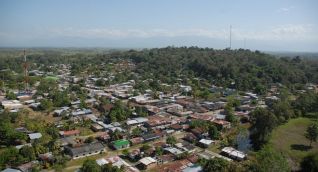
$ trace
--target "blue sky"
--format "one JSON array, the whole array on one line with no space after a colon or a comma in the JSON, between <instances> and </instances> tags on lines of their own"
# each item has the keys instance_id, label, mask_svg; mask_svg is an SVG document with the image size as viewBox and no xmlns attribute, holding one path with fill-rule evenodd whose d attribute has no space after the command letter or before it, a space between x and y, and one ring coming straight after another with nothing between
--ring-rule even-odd
<instances>
[{"instance_id":1,"label":"blue sky","mask_svg":"<svg viewBox=\"0 0 318 172\"><path fill-rule=\"evenodd\" d=\"M0 46L7 47L86 47L139 48L162 47L171 45L178 46L194 46L218 48L222 49L229 46L229 28L232 24L232 47L276 51L318 51L318 0L268 0L264 1L254 0L225 0L219 1L207 0L89 0L0 0Z\"/></svg>"}]
</instances>

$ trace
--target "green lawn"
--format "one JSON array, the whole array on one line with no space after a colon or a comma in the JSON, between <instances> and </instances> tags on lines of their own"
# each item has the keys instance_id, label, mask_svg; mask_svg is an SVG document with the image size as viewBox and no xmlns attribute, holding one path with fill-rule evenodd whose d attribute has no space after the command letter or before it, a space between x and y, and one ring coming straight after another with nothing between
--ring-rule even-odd
<instances>
[{"instance_id":1,"label":"green lawn","mask_svg":"<svg viewBox=\"0 0 318 172\"><path fill-rule=\"evenodd\" d=\"M270 142L276 150L284 153L287 157L290 164L293 169L297 169L299 166L299 164L304 157L310 153L315 152L313 153L318 153L318 142L312 143L312 148L308 148L309 142L309 141L304 135L307 128L312 122L312 120L308 118L296 118L298 119L293 119L291 120L287 123L279 127L273 131Z\"/></svg>"}]
</instances>

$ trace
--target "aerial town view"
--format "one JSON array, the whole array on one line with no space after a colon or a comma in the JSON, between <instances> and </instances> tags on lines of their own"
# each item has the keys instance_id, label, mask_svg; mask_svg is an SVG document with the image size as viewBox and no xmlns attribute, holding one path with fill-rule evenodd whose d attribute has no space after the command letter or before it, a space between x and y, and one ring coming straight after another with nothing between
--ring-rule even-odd
<instances>
[{"instance_id":1,"label":"aerial town view","mask_svg":"<svg viewBox=\"0 0 318 172\"><path fill-rule=\"evenodd\" d=\"M164 0L108 1L96 0L42 1L2 0L0 4L0 172L187 172L318 172L318 1L310 0L252 1Z\"/></svg>"}]
</instances>

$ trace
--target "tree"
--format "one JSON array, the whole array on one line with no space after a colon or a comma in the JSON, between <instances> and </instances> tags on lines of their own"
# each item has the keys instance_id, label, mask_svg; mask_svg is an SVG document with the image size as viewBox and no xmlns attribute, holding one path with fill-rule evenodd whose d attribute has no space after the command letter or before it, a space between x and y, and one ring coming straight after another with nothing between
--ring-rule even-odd
<instances>
[{"instance_id":1,"label":"tree","mask_svg":"<svg viewBox=\"0 0 318 172\"><path fill-rule=\"evenodd\" d=\"M83 109L88 107L84 100L82 99L81 98L79 107Z\"/></svg>"},{"instance_id":2,"label":"tree","mask_svg":"<svg viewBox=\"0 0 318 172\"><path fill-rule=\"evenodd\" d=\"M261 84L257 84L254 90L256 94L262 95L266 93L266 87L265 86Z\"/></svg>"},{"instance_id":3,"label":"tree","mask_svg":"<svg viewBox=\"0 0 318 172\"><path fill-rule=\"evenodd\" d=\"M85 139L85 143L91 143L95 140L93 136L90 136Z\"/></svg>"},{"instance_id":4,"label":"tree","mask_svg":"<svg viewBox=\"0 0 318 172\"><path fill-rule=\"evenodd\" d=\"M10 100L14 100L18 98L17 97L13 92L8 91L6 94L6 98Z\"/></svg>"},{"instance_id":5,"label":"tree","mask_svg":"<svg viewBox=\"0 0 318 172\"><path fill-rule=\"evenodd\" d=\"M114 141L120 139L120 132L117 130L115 130L115 131L111 133L111 140Z\"/></svg>"},{"instance_id":6,"label":"tree","mask_svg":"<svg viewBox=\"0 0 318 172\"><path fill-rule=\"evenodd\" d=\"M209 129L210 123L206 121L200 120L192 120L190 124L190 128L201 128L206 131Z\"/></svg>"},{"instance_id":7,"label":"tree","mask_svg":"<svg viewBox=\"0 0 318 172\"><path fill-rule=\"evenodd\" d=\"M315 141L313 142L317 141L318 135L318 126L315 122L314 124L312 124L309 126L308 127L305 134L306 138L310 141L310 148L313 141Z\"/></svg>"},{"instance_id":8,"label":"tree","mask_svg":"<svg viewBox=\"0 0 318 172\"><path fill-rule=\"evenodd\" d=\"M200 92L196 87L192 89L192 95L195 100L197 100L199 98Z\"/></svg>"},{"instance_id":9,"label":"tree","mask_svg":"<svg viewBox=\"0 0 318 172\"><path fill-rule=\"evenodd\" d=\"M34 151L36 155L43 154L48 152L48 148L46 147L38 141L35 141L32 145L34 149Z\"/></svg>"},{"instance_id":10,"label":"tree","mask_svg":"<svg viewBox=\"0 0 318 172\"><path fill-rule=\"evenodd\" d=\"M141 116L142 117L147 117L148 115L147 111L143 108L145 107L141 107L137 106L135 112L136 110L137 115Z\"/></svg>"},{"instance_id":11,"label":"tree","mask_svg":"<svg viewBox=\"0 0 318 172\"><path fill-rule=\"evenodd\" d=\"M0 169L5 168L6 165L13 166L17 166L28 161L27 158L29 157L25 157L19 153L19 150L14 147L10 147L3 149L0 153Z\"/></svg>"},{"instance_id":12,"label":"tree","mask_svg":"<svg viewBox=\"0 0 318 172\"><path fill-rule=\"evenodd\" d=\"M38 87L37 88L37 94L48 93L49 93L54 90L57 90L58 86L56 81L47 79L43 79L43 81L42 79Z\"/></svg>"},{"instance_id":13,"label":"tree","mask_svg":"<svg viewBox=\"0 0 318 172\"><path fill-rule=\"evenodd\" d=\"M58 169L63 168L60 170L64 169L65 166L67 161L70 159L65 156L61 155L57 155L53 157L55 158L54 166L55 164Z\"/></svg>"},{"instance_id":14,"label":"tree","mask_svg":"<svg viewBox=\"0 0 318 172\"><path fill-rule=\"evenodd\" d=\"M101 86L105 86L106 83L104 79L98 79L97 81L96 79L95 85L101 87Z\"/></svg>"},{"instance_id":15,"label":"tree","mask_svg":"<svg viewBox=\"0 0 318 172\"><path fill-rule=\"evenodd\" d=\"M142 134L142 130L139 128L134 128L132 131L132 135L135 136L140 136Z\"/></svg>"},{"instance_id":16,"label":"tree","mask_svg":"<svg viewBox=\"0 0 318 172\"><path fill-rule=\"evenodd\" d=\"M54 91L52 97L51 95L53 102L54 106L57 107L68 106L70 104L70 100L66 91L62 92L56 91Z\"/></svg>"},{"instance_id":17,"label":"tree","mask_svg":"<svg viewBox=\"0 0 318 172\"><path fill-rule=\"evenodd\" d=\"M161 147L156 147L155 152L156 155L159 156L163 154L163 148Z\"/></svg>"},{"instance_id":18,"label":"tree","mask_svg":"<svg viewBox=\"0 0 318 172\"><path fill-rule=\"evenodd\" d=\"M19 150L19 154L23 156L23 157L27 159L27 161L32 161L36 159L34 149L30 146L24 146Z\"/></svg>"},{"instance_id":19,"label":"tree","mask_svg":"<svg viewBox=\"0 0 318 172\"><path fill-rule=\"evenodd\" d=\"M53 108L53 104L52 101L46 99L42 99L40 102L40 109L43 110L48 110L48 111L52 109Z\"/></svg>"},{"instance_id":20,"label":"tree","mask_svg":"<svg viewBox=\"0 0 318 172\"><path fill-rule=\"evenodd\" d=\"M122 149L122 153L124 156L128 156L129 154L129 150L128 149L124 149L123 151Z\"/></svg>"},{"instance_id":21,"label":"tree","mask_svg":"<svg viewBox=\"0 0 318 172\"><path fill-rule=\"evenodd\" d=\"M175 137L174 136L170 136L166 139L166 143L172 145L176 144L177 141Z\"/></svg>"},{"instance_id":22,"label":"tree","mask_svg":"<svg viewBox=\"0 0 318 172\"><path fill-rule=\"evenodd\" d=\"M50 125L46 128L44 129L46 129L46 133L50 135L52 138L52 139L56 140L55 139L59 138L59 131L57 127L53 124L51 125Z\"/></svg>"},{"instance_id":23,"label":"tree","mask_svg":"<svg viewBox=\"0 0 318 172\"><path fill-rule=\"evenodd\" d=\"M294 112L292 108L287 100L283 101L281 101L274 103L272 108L275 115L281 123L284 122L285 122L290 119L290 118L294 116Z\"/></svg>"},{"instance_id":24,"label":"tree","mask_svg":"<svg viewBox=\"0 0 318 172\"><path fill-rule=\"evenodd\" d=\"M110 164L106 164L101 167L102 171L103 172L123 172L124 170L123 171L123 166L121 166L121 168L116 167L118 166L113 166L109 163Z\"/></svg>"},{"instance_id":25,"label":"tree","mask_svg":"<svg viewBox=\"0 0 318 172\"><path fill-rule=\"evenodd\" d=\"M146 151L150 149L152 147L147 144L143 144L141 148L139 148L143 151Z\"/></svg>"},{"instance_id":26,"label":"tree","mask_svg":"<svg viewBox=\"0 0 318 172\"><path fill-rule=\"evenodd\" d=\"M256 159L250 163L249 171L258 172L269 172L267 171L276 172L289 172L290 170L290 168L286 159L282 154L274 150L269 146L266 146L256 153Z\"/></svg>"},{"instance_id":27,"label":"tree","mask_svg":"<svg viewBox=\"0 0 318 172\"><path fill-rule=\"evenodd\" d=\"M95 160L90 159L86 159L88 160L85 160L81 169L82 172L101 172L101 167L97 164Z\"/></svg>"},{"instance_id":28,"label":"tree","mask_svg":"<svg viewBox=\"0 0 318 172\"><path fill-rule=\"evenodd\" d=\"M50 152L51 151L54 155L59 154L60 150L60 144L55 140L50 140L52 141L48 142L48 147Z\"/></svg>"},{"instance_id":29,"label":"tree","mask_svg":"<svg viewBox=\"0 0 318 172\"><path fill-rule=\"evenodd\" d=\"M241 102L236 98L235 98L232 96L228 96L227 101L227 105L229 105L231 107L236 107L240 106Z\"/></svg>"},{"instance_id":30,"label":"tree","mask_svg":"<svg viewBox=\"0 0 318 172\"><path fill-rule=\"evenodd\" d=\"M203 170L205 172L222 172L226 171L227 168L229 164L227 161L221 158L216 157L208 160L201 159L200 162L201 166L202 164Z\"/></svg>"},{"instance_id":31,"label":"tree","mask_svg":"<svg viewBox=\"0 0 318 172\"><path fill-rule=\"evenodd\" d=\"M200 97L206 100L207 99L211 97L211 95L210 91L206 88L204 89L202 89L204 90L200 92Z\"/></svg>"},{"instance_id":32,"label":"tree","mask_svg":"<svg viewBox=\"0 0 318 172\"><path fill-rule=\"evenodd\" d=\"M208 132L210 137L212 138L210 139L218 139L220 135L220 134L216 126L212 125L210 125L209 128Z\"/></svg>"},{"instance_id":33,"label":"tree","mask_svg":"<svg viewBox=\"0 0 318 172\"><path fill-rule=\"evenodd\" d=\"M318 154L311 154L307 156L302 160L301 165L301 171L306 172L317 172L318 170Z\"/></svg>"},{"instance_id":34,"label":"tree","mask_svg":"<svg viewBox=\"0 0 318 172\"><path fill-rule=\"evenodd\" d=\"M236 121L236 119L234 115L234 111L232 106L230 105L232 104L227 104L225 107L226 118L225 119L230 122L232 122Z\"/></svg>"},{"instance_id":35,"label":"tree","mask_svg":"<svg viewBox=\"0 0 318 172\"><path fill-rule=\"evenodd\" d=\"M304 94L301 94L294 103L293 105L294 107L302 112L302 115L306 115L309 112L317 112L318 110L318 94L309 91Z\"/></svg>"},{"instance_id":36,"label":"tree","mask_svg":"<svg viewBox=\"0 0 318 172\"><path fill-rule=\"evenodd\" d=\"M120 100L118 101L116 101L114 105L110 111L110 114L109 115L112 122L113 122L120 121L118 122L125 120L129 117L131 113L123 104Z\"/></svg>"},{"instance_id":37,"label":"tree","mask_svg":"<svg viewBox=\"0 0 318 172\"><path fill-rule=\"evenodd\" d=\"M27 140L27 138L26 134L16 131L14 127L10 122L9 119L0 119L0 144L3 144L8 146L16 144L17 141Z\"/></svg>"},{"instance_id":38,"label":"tree","mask_svg":"<svg viewBox=\"0 0 318 172\"><path fill-rule=\"evenodd\" d=\"M269 138L270 135L272 131L277 124L277 119L275 115L266 109L262 108L256 108L252 113L251 111L250 117L252 125L251 129L251 133L250 137L252 141L253 145L253 147L257 150L259 150L264 144L268 142Z\"/></svg>"}]
</instances>

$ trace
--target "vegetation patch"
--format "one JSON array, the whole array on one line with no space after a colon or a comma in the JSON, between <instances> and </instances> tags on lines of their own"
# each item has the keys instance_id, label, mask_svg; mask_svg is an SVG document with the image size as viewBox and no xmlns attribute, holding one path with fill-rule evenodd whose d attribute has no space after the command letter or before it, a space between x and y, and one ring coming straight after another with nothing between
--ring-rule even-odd
<instances>
[{"instance_id":1,"label":"vegetation patch","mask_svg":"<svg viewBox=\"0 0 318 172\"><path fill-rule=\"evenodd\" d=\"M312 119L306 118L298 118L296 119L292 119L287 123L283 125L280 126L273 131L272 136L270 142L276 150L281 152L285 154L287 157L289 161L292 168L298 168L300 163L304 157L310 154L311 153L318 153L318 144L317 142L313 142L311 146L313 147L309 146L310 142L305 136L306 130L309 125L314 122Z\"/></svg>"}]
</instances>

